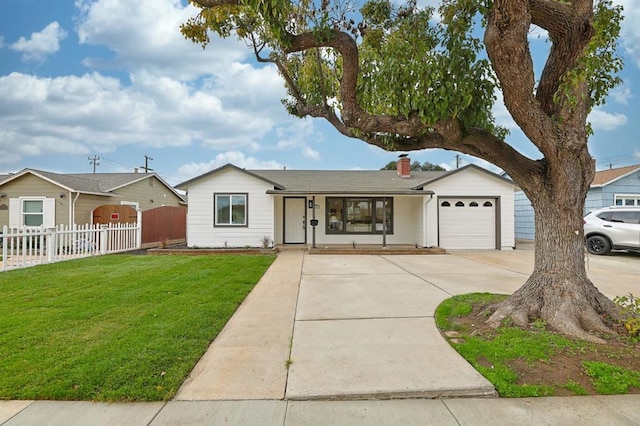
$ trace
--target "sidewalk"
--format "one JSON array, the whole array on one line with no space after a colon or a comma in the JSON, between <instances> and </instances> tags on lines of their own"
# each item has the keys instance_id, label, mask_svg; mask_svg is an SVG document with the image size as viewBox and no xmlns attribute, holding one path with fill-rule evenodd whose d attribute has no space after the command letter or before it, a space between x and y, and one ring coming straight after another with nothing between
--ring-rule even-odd
<instances>
[{"instance_id":1,"label":"sidewalk","mask_svg":"<svg viewBox=\"0 0 640 426\"><path fill-rule=\"evenodd\" d=\"M423 424L482 425L575 424L640 425L640 395L550 398L496 399L493 387L448 345L436 329L432 313L440 302L452 295L476 291L511 293L522 284L532 269L533 252L519 250L512 252L479 251L457 252L450 255L366 256L308 255L301 251L282 252L201 359L172 402L109 404L84 402L0 401L0 425L178 425L182 424L297 425L373 424L378 425ZM629 282L637 284L640 266L637 258L592 259L589 274L606 295L619 294Z\"/></svg>"},{"instance_id":2,"label":"sidewalk","mask_svg":"<svg viewBox=\"0 0 640 426\"><path fill-rule=\"evenodd\" d=\"M29 426L36 425L59 426L103 426L121 425L125 426L230 425L291 426L310 425L387 425L391 426L408 425L489 425L493 426L512 425L524 426L531 425L595 426L640 425L640 395L621 395L615 396L508 399L416 399L349 401L296 401L274 400L214 401L178 401L150 403L110 404L83 402L57 402L47 401L25 402L0 402L0 424L10 426Z\"/></svg>"}]
</instances>

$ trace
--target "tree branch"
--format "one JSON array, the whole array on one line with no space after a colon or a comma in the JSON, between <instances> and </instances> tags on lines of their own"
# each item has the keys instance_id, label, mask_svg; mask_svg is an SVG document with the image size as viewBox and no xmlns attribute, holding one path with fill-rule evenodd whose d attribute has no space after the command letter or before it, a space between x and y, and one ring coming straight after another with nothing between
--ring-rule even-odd
<instances>
[{"instance_id":1,"label":"tree branch","mask_svg":"<svg viewBox=\"0 0 640 426\"><path fill-rule=\"evenodd\" d=\"M549 117L559 113L562 108L554 99L564 75L575 66L577 60L583 53L586 46L593 35L594 30L590 22L593 12L593 0L574 1L572 4L559 2L554 0L530 0L531 15L533 23L548 31L552 44L549 55L540 79L536 94L536 98L540 103L542 109ZM571 117L562 117L566 123Z\"/></svg>"},{"instance_id":2,"label":"tree branch","mask_svg":"<svg viewBox=\"0 0 640 426\"><path fill-rule=\"evenodd\" d=\"M349 34L336 29L328 29L322 38L316 33L286 34L288 47L283 54L302 52L311 49L330 48L336 50L342 57L342 74L339 78L340 101L341 105L340 116L328 105L308 105L283 63L275 58L264 59L255 51L258 60L275 63L296 102L296 115L323 118L342 134L348 137L360 139L372 145L388 150L416 150L430 148L441 148L460 152L478 157L497 165L519 181L534 180L534 176L542 176L544 168L540 162L531 160L485 129L465 129L459 121L454 118L425 125L417 112L405 116L373 115L360 108L357 96L357 82L359 74L359 55L357 43ZM531 119L529 112L535 111L542 115L534 97L533 65L528 49L524 49L530 21L525 18L526 24L514 31L514 25L520 18L507 18L493 19L493 29L499 44L501 35L498 30L502 27L511 32L507 48L502 50L494 45L493 54L507 57L506 64L518 61L513 70L507 69L496 70L501 80L508 80L505 84L516 92L507 102L518 103L520 99L528 99L529 108L518 120L526 122ZM237 4L237 0L192 0L203 7L213 7L225 4ZM526 77L523 82L520 72L514 79L514 70L524 65ZM527 0L519 0L526 14ZM389 147L389 137L395 142L395 146ZM509 2L516 0L496 0L496 3ZM545 2L545 0L531 0L535 2ZM536 124L528 123L534 129ZM538 122L544 121L538 117Z\"/></svg>"},{"instance_id":3,"label":"tree branch","mask_svg":"<svg viewBox=\"0 0 640 426\"><path fill-rule=\"evenodd\" d=\"M220 6L229 5L238 5L240 4L239 0L189 0L190 3L194 4L203 8L212 8Z\"/></svg>"},{"instance_id":4,"label":"tree branch","mask_svg":"<svg viewBox=\"0 0 640 426\"><path fill-rule=\"evenodd\" d=\"M326 40L321 40L314 34L310 32L289 36L290 46L285 53L290 53L323 47L336 49L341 55L343 60L343 73L340 79L340 100L342 104L341 117L344 124L366 133L385 133L409 136L417 134L429 127L422 122L417 114L411 114L407 116L372 115L363 110L358 103L356 86L359 72L358 48L354 39L346 33L336 30L330 30L330 35Z\"/></svg>"},{"instance_id":5,"label":"tree branch","mask_svg":"<svg viewBox=\"0 0 640 426\"><path fill-rule=\"evenodd\" d=\"M529 0L529 7L532 23L548 31L551 37L560 37L566 32L568 27L567 23L571 21L574 13L571 3L562 3L557 0Z\"/></svg>"},{"instance_id":6,"label":"tree branch","mask_svg":"<svg viewBox=\"0 0 640 426\"><path fill-rule=\"evenodd\" d=\"M554 123L551 117L545 114L540 107L539 101L534 97L535 85L533 63L527 39L531 20L529 13L529 0L495 0L489 14L484 40L488 55L501 85L506 107L514 120L532 142L545 155L553 151L554 141L547 140L547 135L554 132ZM543 4L550 3L544 0L537 0Z\"/></svg>"}]
</instances>

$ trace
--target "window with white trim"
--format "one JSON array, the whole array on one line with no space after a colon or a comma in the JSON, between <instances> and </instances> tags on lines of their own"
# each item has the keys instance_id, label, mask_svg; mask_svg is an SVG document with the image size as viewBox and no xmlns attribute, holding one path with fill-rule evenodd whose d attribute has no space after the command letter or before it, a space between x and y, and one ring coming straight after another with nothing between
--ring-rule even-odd
<instances>
[{"instance_id":1,"label":"window with white trim","mask_svg":"<svg viewBox=\"0 0 640 426\"><path fill-rule=\"evenodd\" d=\"M29 227L36 227L40 226L44 224L44 199L22 199L22 225Z\"/></svg>"},{"instance_id":2,"label":"window with white trim","mask_svg":"<svg viewBox=\"0 0 640 426\"><path fill-rule=\"evenodd\" d=\"M248 226L248 210L247 208L248 194L214 194L214 226Z\"/></svg>"},{"instance_id":3,"label":"window with white trim","mask_svg":"<svg viewBox=\"0 0 640 426\"><path fill-rule=\"evenodd\" d=\"M640 206L640 194L614 194L614 206Z\"/></svg>"},{"instance_id":4,"label":"window with white trim","mask_svg":"<svg viewBox=\"0 0 640 426\"><path fill-rule=\"evenodd\" d=\"M56 199L43 197L20 197L9 199L9 228L36 227L43 226L48 227L55 227L55 217Z\"/></svg>"}]
</instances>

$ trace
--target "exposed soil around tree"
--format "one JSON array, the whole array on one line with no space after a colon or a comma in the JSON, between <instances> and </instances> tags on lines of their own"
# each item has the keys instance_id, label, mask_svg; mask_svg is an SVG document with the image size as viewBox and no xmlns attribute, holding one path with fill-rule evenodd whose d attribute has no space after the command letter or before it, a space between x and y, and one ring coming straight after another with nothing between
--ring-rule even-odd
<instances>
[{"instance_id":1,"label":"exposed soil around tree","mask_svg":"<svg viewBox=\"0 0 640 426\"><path fill-rule=\"evenodd\" d=\"M572 396L576 394L563 386L570 382L574 382L581 386L589 395L598 395L591 378L586 373L582 363L586 361L602 362L634 371L640 371L640 343L633 343L624 338L606 338L607 344L588 343L585 350L569 349L562 349L548 359L531 362L520 359L507 363L515 371L519 378L517 385L523 384L548 386L555 389L554 396ZM498 333L496 329L486 324L487 315L483 312L485 307L475 303L472 313L466 316L450 319L452 323L461 325L469 331L468 335L478 335L489 340ZM640 388L631 387L627 393L640 394ZM616 330L622 335L626 335L626 331L622 325Z\"/></svg>"}]
</instances>

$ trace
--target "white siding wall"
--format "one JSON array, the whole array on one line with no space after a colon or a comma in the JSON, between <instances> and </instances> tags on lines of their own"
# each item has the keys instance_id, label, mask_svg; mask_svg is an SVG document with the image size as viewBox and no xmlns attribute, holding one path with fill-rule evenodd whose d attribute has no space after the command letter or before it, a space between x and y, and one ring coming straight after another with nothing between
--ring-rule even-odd
<instances>
[{"instance_id":1,"label":"white siding wall","mask_svg":"<svg viewBox=\"0 0 640 426\"><path fill-rule=\"evenodd\" d=\"M424 188L435 192L434 199L427 205L428 225L428 240L426 245L435 247L438 243L438 227L437 216L438 212L437 197L474 196L499 198L500 208L500 249L513 249L515 244L514 231L514 189L513 185L491 176L481 171L469 168L437 181Z\"/></svg>"},{"instance_id":2,"label":"white siding wall","mask_svg":"<svg viewBox=\"0 0 640 426\"><path fill-rule=\"evenodd\" d=\"M206 176L190 185L188 191L187 244L191 247L224 247L226 241L229 247L260 247L264 236L274 239L274 208L273 197L265 192L274 187L266 182L237 170L231 169L225 169L210 176ZM248 193L248 227L214 227L214 193Z\"/></svg>"}]
</instances>

